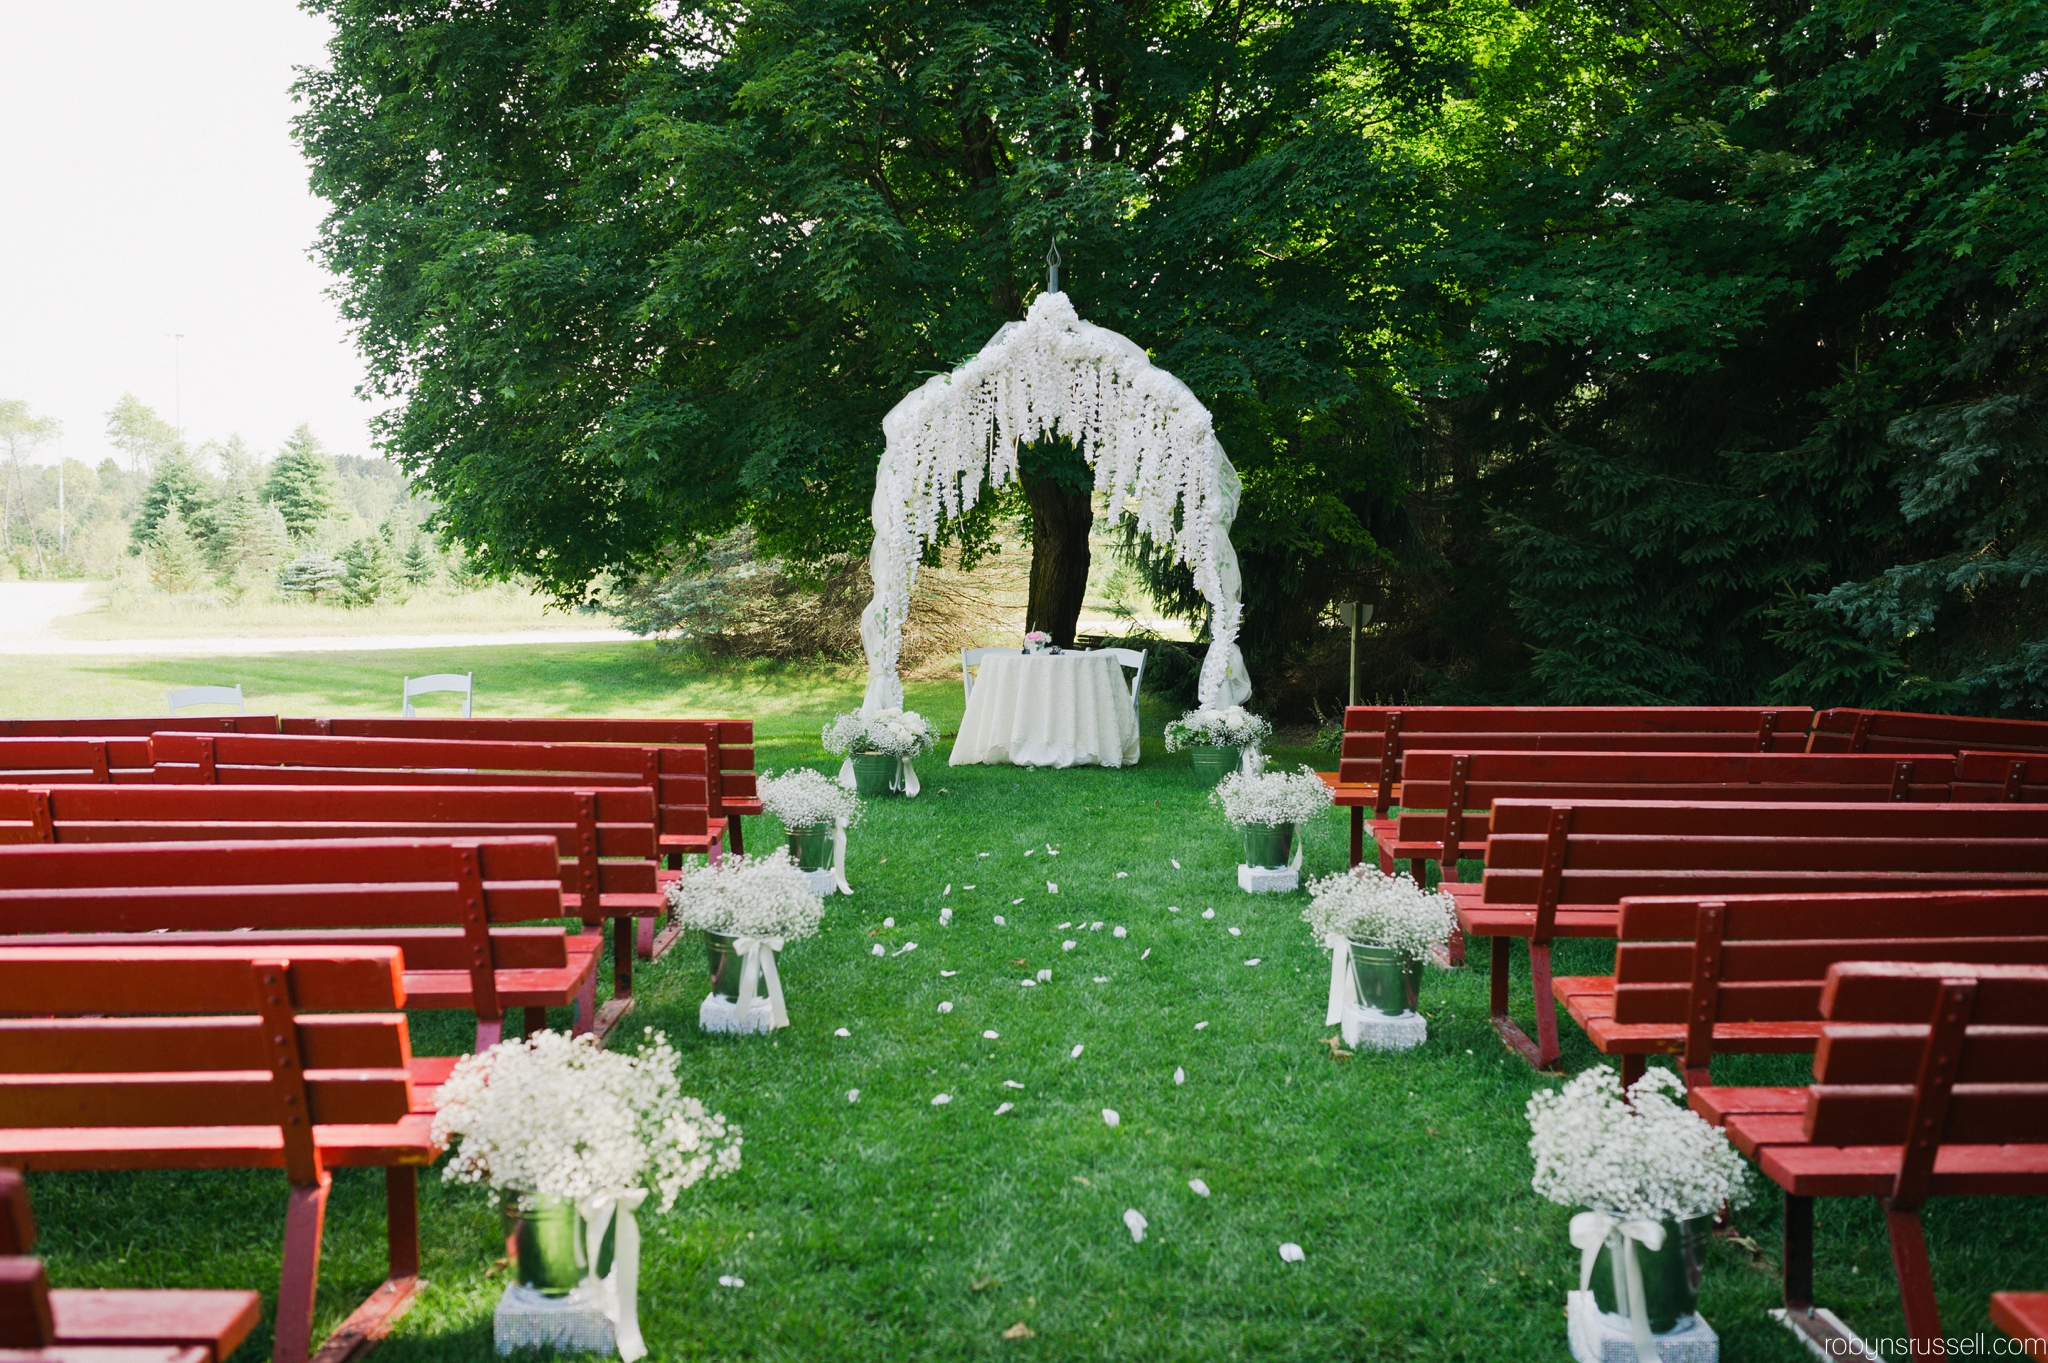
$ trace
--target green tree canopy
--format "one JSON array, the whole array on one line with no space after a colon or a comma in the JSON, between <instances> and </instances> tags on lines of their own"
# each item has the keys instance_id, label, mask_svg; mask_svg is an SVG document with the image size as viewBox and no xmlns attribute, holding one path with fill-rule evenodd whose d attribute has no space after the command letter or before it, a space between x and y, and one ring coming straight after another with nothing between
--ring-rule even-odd
<instances>
[{"instance_id":1,"label":"green tree canopy","mask_svg":"<svg viewBox=\"0 0 2048 1363\"><path fill-rule=\"evenodd\" d=\"M106 435L109 443L128 457L132 471L151 474L160 462L183 449L183 438L175 427L131 393L124 394L107 414Z\"/></svg>"},{"instance_id":2,"label":"green tree canopy","mask_svg":"<svg viewBox=\"0 0 2048 1363\"><path fill-rule=\"evenodd\" d=\"M301 540L337 511L340 505L338 488L332 460L306 424L295 429L272 464L264 489L264 500L277 508L293 541Z\"/></svg>"},{"instance_id":3,"label":"green tree canopy","mask_svg":"<svg viewBox=\"0 0 2048 1363\"><path fill-rule=\"evenodd\" d=\"M154 474L147 486L131 529L131 553L141 553L156 537L158 526L174 509L178 513L182 532L203 543L215 530L214 513L217 495L210 481L181 447L166 452L156 464Z\"/></svg>"}]
</instances>

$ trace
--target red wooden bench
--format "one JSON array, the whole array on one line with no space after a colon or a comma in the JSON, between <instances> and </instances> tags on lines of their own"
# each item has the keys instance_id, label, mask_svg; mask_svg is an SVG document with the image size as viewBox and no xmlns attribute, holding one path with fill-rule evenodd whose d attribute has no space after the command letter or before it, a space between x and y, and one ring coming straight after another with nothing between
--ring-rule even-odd
<instances>
[{"instance_id":1,"label":"red wooden bench","mask_svg":"<svg viewBox=\"0 0 2048 1363\"><path fill-rule=\"evenodd\" d=\"M2048 722L1839 708L1823 711L1814 718L1808 749L1814 752L1893 752L1955 753L1965 750L2048 753Z\"/></svg>"},{"instance_id":2,"label":"red wooden bench","mask_svg":"<svg viewBox=\"0 0 2048 1363\"><path fill-rule=\"evenodd\" d=\"M1799 707L1387 707L1347 706L1338 773L1324 773L1338 805L1351 808L1351 865L1363 860L1368 808L1376 825L1385 823L1398 797L1406 753L1433 750L1520 750L1718 752L1804 751L1812 709ZM1383 858L1382 870L1392 872L1391 862Z\"/></svg>"},{"instance_id":3,"label":"red wooden bench","mask_svg":"<svg viewBox=\"0 0 2048 1363\"><path fill-rule=\"evenodd\" d=\"M1817 1197L1875 1196L1885 1212L1907 1327L1917 1357L1932 1357L1942 1329L1919 1211L1932 1196L2048 1196L2048 967L1944 963L1849 962L1831 966L1821 1001L1824 1024L1808 1088L1698 1088L1690 1095L1693 1108L1725 1128L1733 1143L1784 1190L1784 1295L1788 1324L1841 1357L1830 1322L1812 1308L1813 1200Z\"/></svg>"},{"instance_id":4,"label":"red wooden bench","mask_svg":"<svg viewBox=\"0 0 2048 1363\"><path fill-rule=\"evenodd\" d=\"M462 837L544 835L556 839L562 855L563 909L582 916L586 929L598 930L606 918L614 923L614 997L595 1013L594 1030L605 1035L631 1005L637 926L651 942L654 923L666 905L658 890L653 797L646 788L564 789L538 787L210 786L73 785L50 787L0 786L0 845L406 837Z\"/></svg>"},{"instance_id":5,"label":"red wooden bench","mask_svg":"<svg viewBox=\"0 0 2048 1363\"><path fill-rule=\"evenodd\" d=\"M1395 826L1379 842L1382 863L1405 857L1420 884L1424 861L1439 861L1443 878L1455 882L1459 857L1483 857L1492 803L1501 798L1565 801L1608 799L1677 801L1948 802L1957 761L1949 756L1909 757L1838 754L1817 757L1798 753L1516 752L1442 750L1414 752L1405 759L1401 814Z\"/></svg>"},{"instance_id":6,"label":"red wooden bench","mask_svg":"<svg viewBox=\"0 0 2048 1363\"><path fill-rule=\"evenodd\" d=\"M663 850L719 856L728 822L712 816L702 772L707 757L703 748L441 739L400 739L263 735L200 735L164 733L150 739L156 784L339 784L525 785L585 787L640 785L656 791Z\"/></svg>"},{"instance_id":7,"label":"red wooden bench","mask_svg":"<svg viewBox=\"0 0 2048 1363\"><path fill-rule=\"evenodd\" d=\"M1680 1054L1688 1086L1707 1085L1713 1053L1811 1053L1822 1032L1820 1002L1827 971L1837 961L1932 961L2048 965L2048 892L1993 890L1886 894L1790 894L1701 900L1695 897L1629 897L1622 899L1613 976L1555 978L1553 992L1601 1053L1622 1056L1624 1083L1638 1077L1648 1054Z\"/></svg>"},{"instance_id":8,"label":"red wooden bench","mask_svg":"<svg viewBox=\"0 0 2048 1363\"><path fill-rule=\"evenodd\" d=\"M0 739L0 780L105 784L118 779L148 780L148 738L9 737Z\"/></svg>"},{"instance_id":9,"label":"red wooden bench","mask_svg":"<svg viewBox=\"0 0 2048 1363\"><path fill-rule=\"evenodd\" d=\"M600 743L704 749L708 760L686 773L676 803L706 807L713 819L727 818L733 852L745 852L740 816L763 814L756 788L753 722L734 719L671 719L640 717L316 718L285 717L279 721L281 732L349 737L425 738L564 743ZM701 780L703 791L693 788Z\"/></svg>"},{"instance_id":10,"label":"red wooden bench","mask_svg":"<svg viewBox=\"0 0 2048 1363\"><path fill-rule=\"evenodd\" d=\"M2002 752L1982 752L1966 750L1957 755L1954 797L1957 801L1983 803L2048 803L2048 755Z\"/></svg>"},{"instance_id":11,"label":"red wooden bench","mask_svg":"<svg viewBox=\"0 0 2048 1363\"><path fill-rule=\"evenodd\" d=\"M2022 1356L2038 1358L2048 1357L2048 1292L2002 1292L1993 1294L1990 1300L1990 1315L1995 1324L2016 1340L2021 1341L2029 1347L2022 1351Z\"/></svg>"},{"instance_id":12,"label":"red wooden bench","mask_svg":"<svg viewBox=\"0 0 2048 1363\"><path fill-rule=\"evenodd\" d=\"M27 1171L282 1168L290 1182L273 1360L299 1363L308 1358L330 1167L380 1167L386 1170L389 1277L322 1347L321 1358L338 1362L384 1332L410 1301L418 1274L417 1168L432 1163L431 1114L418 1108L410 1077L402 957L394 948L275 945L241 948L0 948L0 1164Z\"/></svg>"},{"instance_id":13,"label":"red wooden bench","mask_svg":"<svg viewBox=\"0 0 2048 1363\"><path fill-rule=\"evenodd\" d=\"M557 847L552 838L523 837L82 845L0 846L0 934L13 939L0 945L54 945L92 942L133 946L373 944L403 948L410 1008L474 1010L477 1049L501 1039L505 1009L523 1007L528 1030L544 1024L546 1007L574 1005L580 1032L594 1023L594 977L602 935L568 938L560 926L514 926L563 918Z\"/></svg>"},{"instance_id":14,"label":"red wooden bench","mask_svg":"<svg viewBox=\"0 0 2048 1363\"><path fill-rule=\"evenodd\" d=\"M197 1363L223 1363L261 1320L261 1295L253 1291L173 1290L51 1290L41 1261L29 1257L37 1237L26 1182L19 1170L0 1166L0 1350L122 1349L121 1363L142 1363L126 1355L131 1348L190 1353Z\"/></svg>"},{"instance_id":15,"label":"red wooden bench","mask_svg":"<svg viewBox=\"0 0 2048 1363\"><path fill-rule=\"evenodd\" d=\"M1458 903L1459 928L1468 936L1493 937L1491 995L1494 1024L1508 1045L1542 1068L1558 1056L1549 944L1557 937L1615 937L1623 896L1682 895L1693 897L1753 894L2048 888L2048 807L2026 805L1721 803L1590 801L1567 804L1502 798L1494 805L1482 883L1446 886ZM1509 942L1519 937L1529 939L1539 1039L1533 1043L1508 1016Z\"/></svg>"}]
</instances>

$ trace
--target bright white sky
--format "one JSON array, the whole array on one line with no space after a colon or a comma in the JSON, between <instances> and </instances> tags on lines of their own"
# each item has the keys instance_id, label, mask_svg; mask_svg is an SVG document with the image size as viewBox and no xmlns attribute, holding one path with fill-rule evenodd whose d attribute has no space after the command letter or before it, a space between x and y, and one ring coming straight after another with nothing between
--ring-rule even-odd
<instances>
[{"instance_id":1,"label":"bright white sky","mask_svg":"<svg viewBox=\"0 0 2048 1363\"><path fill-rule=\"evenodd\" d=\"M323 213L289 133L294 66L321 64L327 25L284 0L0 0L0 392L64 423L62 442L41 451L96 463L113 452L105 440L105 414L123 392L132 392L169 419L179 419L191 445L239 431L267 458L302 421L334 452L370 455L370 405L354 396L365 371L327 289L330 278L307 255ZM173 333L182 333L182 383L174 362Z\"/></svg>"}]
</instances>

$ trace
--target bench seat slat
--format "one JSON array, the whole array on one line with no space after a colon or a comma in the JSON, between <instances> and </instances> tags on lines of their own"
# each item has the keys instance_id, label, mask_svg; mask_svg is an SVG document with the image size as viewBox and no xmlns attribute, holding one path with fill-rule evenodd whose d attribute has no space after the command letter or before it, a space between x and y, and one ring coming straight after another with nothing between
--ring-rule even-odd
<instances>
[{"instance_id":1,"label":"bench seat slat","mask_svg":"<svg viewBox=\"0 0 2048 1363\"><path fill-rule=\"evenodd\" d=\"M0 1163L32 1172L59 1170L169 1170L211 1168L284 1168L283 1138L275 1125L266 1127L0 1128ZM315 1125L315 1137L325 1163L343 1167L431 1164L439 1152L431 1139L432 1114L413 1111L391 1124Z\"/></svg>"},{"instance_id":2,"label":"bench seat slat","mask_svg":"<svg viewBox=\"0 0 2048 1363\"><path fill-rule=\"evenodd\" d=\"M60 1345L134 1346L151 1344L203 1348L214 1363L231 1355L262 1319L261 1297L254 1292L221 1290L98 1290L58 1289L48 1293L55 1338Z\"/></svg>"}]
</instances>

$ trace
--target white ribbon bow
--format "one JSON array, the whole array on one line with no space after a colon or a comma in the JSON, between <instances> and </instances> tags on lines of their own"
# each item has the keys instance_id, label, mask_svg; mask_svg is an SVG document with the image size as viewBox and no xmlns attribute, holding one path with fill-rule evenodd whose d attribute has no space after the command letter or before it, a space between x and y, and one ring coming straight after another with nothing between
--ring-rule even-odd
<instances>
[{"instance_id":1,"label":"white ribbon bow","mask_svg":"<svg viewBox=\"0 0 2048 1363\"><path fill-rule=\"evenodd\" d=\"M1303 845L1302 830L1297 826L1293 840L1293 848L1288 865L1290 869L1299 870L1302 864L1303 856Z\"/></svg>"},{"instance_id":2,"label":"white ribbon bow","mask_svg":"<svg viewBox=\"0 0 2048 1363\"><path fill-rule=\"evenodd\" d=\"M911 759L902 756L899 760L898 775L898 784L906 797L915 797L920 794L921 787Z\"/></svg>"},{"instance_id":3,"label":"white ribbon bow","mask_svg":"<svg viewBox=\"0 0 2048 1363\"><path fill-rule=\"evenodd\" d=\"M740 936L734 939L734 948L742 953L742 969L735 1014L740 1025L744 1026L756 996L757 982L764 981L770 1007L771 1027L778 1028L789 1026L775 955L784 947L784 939L777 937L759 938Z\"/></svg>"},{"instance_id":4,"label":"white ribbon bow","mask_svg":"<svg viewBox=\"0 0 2048 1363\"><path fill-rule=\"evenodd\" d=\"M1633 1244L1638 1241L1653 1253L1662 1248L1666 1232L1660 1221L1645 1219L1624 1220L1598 1210L1574 1214L1569 1227L1570 1242L1582 1251L1581 1291L1588 1290L1599 1251L1604 1245L1610 1249L1610 1262L1616 1299L1627 1303L1638 1363L1659 1363L1660 1355L1651 1333L1641 1271Z\"/></svg>"},{"instance_id":5,"label":"white ribbon bow","mask_svg":"<svg viewBox=\"0 0 2048 1363\"><path fill-rule=\"evenodd\" d=\"M850 751L845 757L840 771L837 778L837 784L845 789L852 790L857 788L857 783L854 771L853 758Z\"/></svg>"},{"instance_id":6,"label":"white ribbon bow","mask_svg":"<svg viewBox=\"0 0 2048 1363\"><path fill-rule=\"evenodd\" d=\"M853 893L845 876L845 862L847 838L847 819L840 818L835 821L833 836L833 855L831 869L833 873L837 892L847 894Z\"/></svg>"},{"instance_id":7,"label":"white ribbon bow","mask_svg":"<svg viewBox=\"0 0 2048 1363\"><path fill-rule=\"evenodd\" d=\"M581 1199L576 1206L585 1224L586 1242L577 1246L579 1258L586 1268L586 1283L596 1287L606 1316L614 1323L617 1346L624 1363L634 1363L648 1353L637 1321L637 1284L640 1238L634 1213L648 1196L646 1190L634 1189L612 1194L603 1194ZM616 1212L617 1225L612 1272L600 1281L597 1274L603 1240Z\"/></svg>"},{"instance_id":8,"label":"white ribbon bow","mask_svg":"<svg viewBox=\"0 0 2048 1363\"><path fill-rule=\"evenodd\" d=\"M1358 1007L1356 981L1349 939L1342 934L1332 933L1325 938L1325 947L1332 951L1332 969L1325 1025L1342 1024L1348 1013Z\"/></svg>"}]
</instances>

